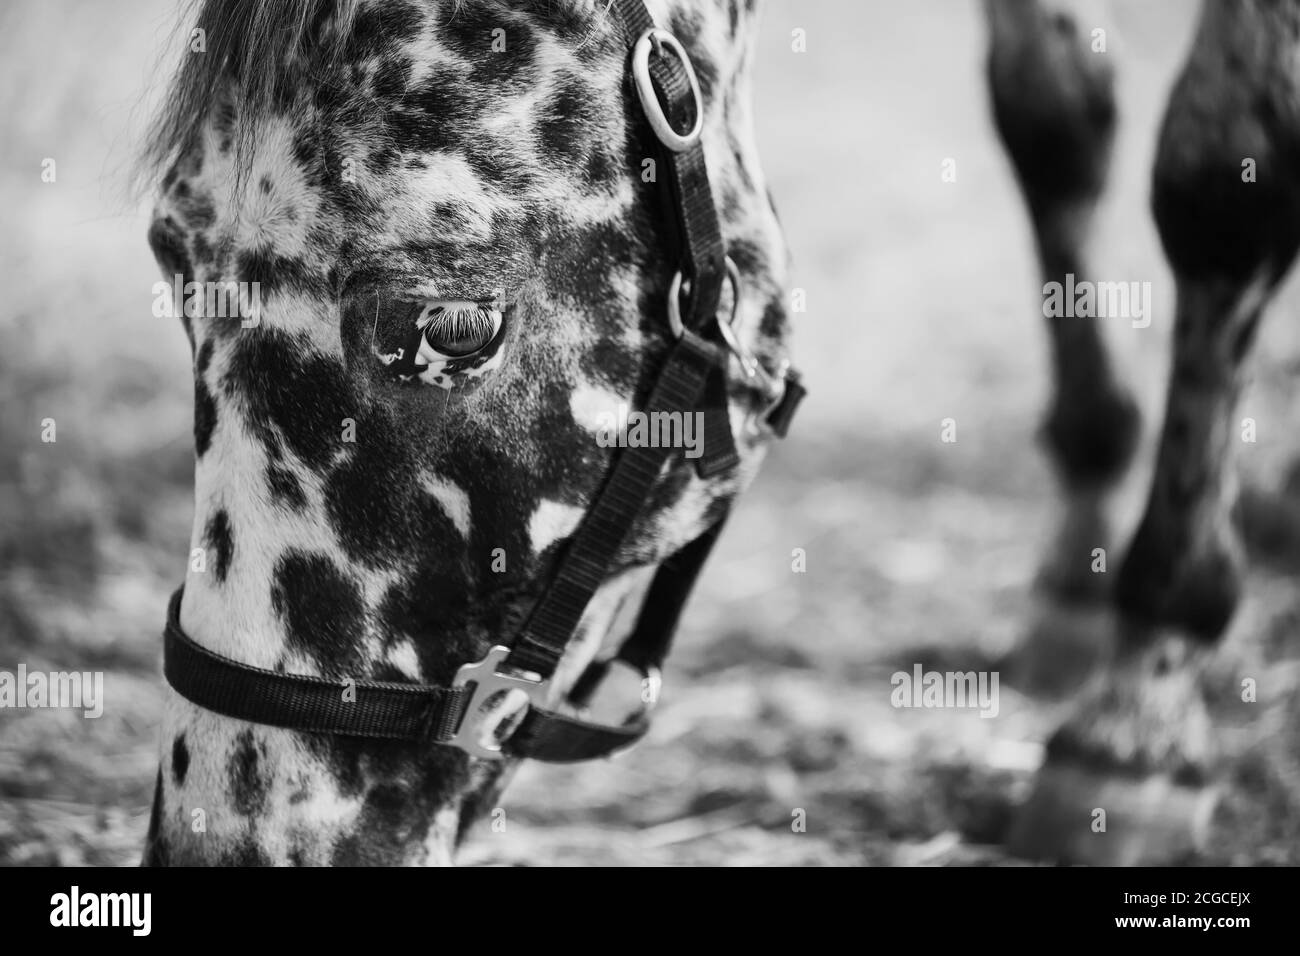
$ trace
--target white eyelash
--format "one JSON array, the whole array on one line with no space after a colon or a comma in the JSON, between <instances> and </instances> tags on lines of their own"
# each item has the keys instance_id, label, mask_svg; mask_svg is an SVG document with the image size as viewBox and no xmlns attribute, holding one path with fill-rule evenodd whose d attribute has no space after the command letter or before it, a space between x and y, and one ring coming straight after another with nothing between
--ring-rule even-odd
<instances>
[{"instance_id":1,"label":"white eyelash","mask_svg":"<svg viewBox=\"0 0 1300 956\"><path fill-rule=\"evenodd\" d=\"M454 339L482 337L486 339L495 334L499 321L499 313L481 307L452 309L441 306L433 306L417 326L427 331L431 329L436 336Z\"/></svg>"}]
</instances>

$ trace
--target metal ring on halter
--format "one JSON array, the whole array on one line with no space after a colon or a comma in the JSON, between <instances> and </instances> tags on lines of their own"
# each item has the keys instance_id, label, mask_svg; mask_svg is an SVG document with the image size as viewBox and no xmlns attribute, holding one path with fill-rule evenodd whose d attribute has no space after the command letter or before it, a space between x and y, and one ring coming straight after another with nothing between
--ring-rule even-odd
<instances>
[{"instance_id":1,"label":"metal ring on halter","mask_svg":"<svg viewBox=\"0 0 1300 956\"><path fill-rule=\"evenodd\" d=\"M732 301L730 314L725 322L720 320L718 324L721 335L728 348L738 361L746 378L765 397L769 409L780 401L785 389L784 374L789 362L784 362L779 374L773 377L762 365L754 354L740 341L735 328L735 323L740 297L740 278L738 268L729 256L725 260L727 276L732 288ZM668 304L668 320L671 332L675 338L680 338L684 331L680 308L680 296L683 277L679 269L674 275L669 291Z\"/></svg>"},{"instance_id":2,"label":"metal ring on halter","mask_svg":"<svg viewBox=\"0 0 1300 956\"><path fill-rule=\"evenodd\" d=\"M651 28L640 36L633 49L631 67L634 83L643 111L660 142L672 152L683 152L693 147L699 141L703 123L703 104L699 83L691 62L685 50L672 33L659 28ZM668 48L682 65L692 94L695 110L693 127L685 134L677 133L665 113L653 86L649 70L649 58L652 51L662 57L664 47Z\"/></svg>"},{"instance_id":3,"label":"metal ring on halter","mask_svg":"<svg viewBox=\"0 0 1300 956\"><path fill-rule=\"evenodd\" d=\"M747 378L752 379L765 374L754 355L739 341L734 325L736 312L734 305L730 321L718 323L720 333L724 341L734 356L738 359ZM729 273L734 268L728 258Z\"/></svg>"},{"instance_id":4,"label":"metal ring on halter","mask_svg":"<svg viewBox=\"0 0 1300 956\"><path fill-rule=\"evenodd\" d=\"M674 275L670 287L668 297L668 323L674 338L681 338L684 331L680 308L680 296L683 278L680 268ZM727 278L732 288L732 300L731 313L727 321L727 325L734 323L740 296L740 278L738 269L730 257L725 257L725 265ZM725 323L719 322L720 327ZM729 347L732 340L728 340Z\"/></svg>"}]
</instances>

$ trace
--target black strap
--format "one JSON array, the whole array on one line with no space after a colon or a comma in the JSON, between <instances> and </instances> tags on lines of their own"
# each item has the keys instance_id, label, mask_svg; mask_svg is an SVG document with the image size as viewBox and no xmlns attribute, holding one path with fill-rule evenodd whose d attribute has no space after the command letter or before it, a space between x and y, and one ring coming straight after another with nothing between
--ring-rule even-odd
<instances>
[{"instance_id":1,"label":"black strap","mask_svg":"<svg viewBox=\"0 0 1300 956\"><path fill-rule=\"evenodd\" d=\"M661 668L668 654L683 610L695 583L725 524L725 516L711 527L666 560L658 569L644 600L634 630L618 650L618 659L646 674L651 668Z\"/></svg>"},{"instance_id":2,"label":"black strap","mask_svg":"<svg viewBox=\"0 0 1300 956\"><path fill-rule=\"evenodd\" d=\"M508 661L512 667L551 677L592 596L605 580L622 543L637 518L673 448L638 446L621 450L612 473L566 547L553 578L516 641ZM689 412L694 408L707 376L719 360L718 349L687 330L673 348L647 403L647 412Z\"/></svg>"},{"instance_id":3,"label":"black strap","mask_svg":"<svg viewBox=\"0 0 1300 956\"><path fill-rule=\"evenodd\" d=\"M637 742L649 730L649 723L645 716L639 716L624 725L608 725L591 722L557 713L530 708L518 729L513 732L505 746L505 752L511 756L555 763L575 762L608 756Z\"/></svg>"},{"instance_id":4,"label":"black strap","mask_svg":"<svg viewBox=\"0 0 1300 956\"><path fill-rule=\"evenodd\" d=\"M701 331L715 320L722 284L725 278L725 251L702 147L698 145L679 154L663 149L657 138L643 130L642 137L660 157L658 165L667 167L672 204L671 215L663 217L670 228L669 247L681 260L684 276L690 283L689 307L682 312L686 327ZM684 66L674 57L653 55L649 62L649 72L665 114L675 130L684 133L694 125L696 106ZM657 26L643 0L616 0L627 46L631 48L642 35ZM629 99L636 102L635 93Z\"/></svg>"},{"instance_id":5,"label":"black strap","mask_svg":"<svg viewBox=\"0 0 1300 956\"><path fill-rule=\"evenodd\" d=\"M590 665L568 693L570 703L584 708L615 661L625 663L644 677L659 669L668 655L680 616L708 557L725 523L725 516L661 564L644 597L634 629L613 658L599 658ZM529 713L506 747L510 751L554 762L587 760L633 744L649 729L648 707L623 726L602 725L554 714Z\"/></svg>"},{"instance_id":6,"label":"black strap","mask_svg":"<svg viewBox=\"0 0 1300 956\"><path fill-rule=\"evenodd\" d=\"M681 614L708 557L725 524L725 516L702 534L669 557L661 564L644 596L633 631L623 642L614 658L599 658L592 662L569 692L569 702L584 708L614 662L623 662L644 676L662 667L669 652Z\"/></svg>"},{"instance_id":7,"label":"black strap","mask_svg":"<svg viewBox=\"0 0 1300 956\"><path fill-rule=\"evenodd\" d=\"M784 389L778 402L768 413L766 420L776 436L782 438L786 437L791 422L798 407L808 392L802 383L801 375L793 369L787 369L784 378Z\"/></svg>"},{"instance_id":8,"label":"black strap","mask_svg":"<svg viewBox=\"0 0 1300 956\"><path fill-rule=\"evenodd\" d=\"M663 232L661 243L683 274L683 324L709 340L720 341L715 328L722 285L726 276L726 255L703 149L699 143L680 153L664 148L643 114L638 113L639 141L657 157L657 166L665 170L666 191L656 186L662 198L663 214L657 220ZM740 463L731 429L726 391L726 365L724 361L710 377L703 401L696 408L704 414L703 454L695 461L697 472L704 479L726 472ZM672 54L650 56L648 67L652 85L669 124L682 134L691 129L696 120L696 104L685 66ZM618 0L618 11L627 47L632 48L641 36L657 26L642 0ZM628 89L627 101L637 103L636 91ZM631 70L627 70L627 84L633 84Z\"/></svg>"},{"instance_id":9,"label":"black strap","mask_svg":"<svg viewBox=\"0 0 1300 956\"><path fill-rule=\"evenodd\" d=\"M198 645L185 634L179 619L183 587L171 597L164 637L164 675L173 689L191 702L216 713L241 720L305 732L431 744L452 740L471 696L469 689L364 680L347 683L302 675L284 674L234 661ZM550 762L569 762L603 756L636 742L648 729L648 722L640 715L622 726L599 724L532 706L505 746L508 755Z\"/></svg>"},{"instance_id":10,"label":"black strap","mask_svg":"<svg viewBox=\"0 0 1300 956\"><path fill-rule=\"evenodd\" d=\"M220 714L242 720L312 732L344 734L349 736L409 740L447 740L452 736L468 700L468 691L427 685L359 680L351 684L303 675L284 674L234 661L200 646L186 635L179 622L183 587L172 595L164 637L164 674L173 688L193 703Z\"/></svg>"},{"instance_id":11,"label":"black strap","mask_svg":"<svg viewBox=\"0 0 1300 956\"><path fill-rule=\"evenodd\" d=\"M666 219L676 225L683 270L690 282L689 308L683 311L684 332L666 359L646 406L646 411L688 414L700 408L706 385L714 404L721 404L722 415L706 418L704 453L708 473L731 467L739 460L727 419L726 374L729 358L725 347L705 341L704 335L716 330L716 312L725 271L725 255L701 146L697 142L691 149L676 153L655 147L668 162L675 214ZM629 447L618 455L613 471L563 553L552 580L514 644L508 664L549 678L554 672L592 597L605 579L621 545L635 523L671 450L663 447ZM666 115L677 130L688 130L694 122L695 100L683 65L674 55L650 56L650 73ZM628 47L655 25L642 0L617 0Z\"/></svg>"}]
</instances>

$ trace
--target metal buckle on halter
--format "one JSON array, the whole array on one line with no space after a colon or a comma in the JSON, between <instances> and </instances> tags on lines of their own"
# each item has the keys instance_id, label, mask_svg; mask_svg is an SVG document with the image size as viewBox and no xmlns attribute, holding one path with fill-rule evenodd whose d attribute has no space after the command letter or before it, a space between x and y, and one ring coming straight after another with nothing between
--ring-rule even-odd
<instances>
[{"instance_id":1,"label":"metal buckle on halter","mask_svg":"<svg viewBox=\"0 0 1300 956\"><path fill-rule=\"evenodd\" d=\"M658 139L665 147L674 152L683 152L693 147L700 139L703 123L703 104L699 83L691 62L685 50L672 33L659 28L651 28L639 37L633 49L631 67L634 83L643 111ZM673 128L655 91L649 71L649 59L651 51L662 57L665 46L682 64L693 97L695 117L691 130L681 135Z\"/></svg>"},{"instance_id":2,"label":"metal buckle on halter","mask_svg":"<svg viewBox=\"0 0 1300 956\"><path fill-rule=\"evenodd\" d=\"M747 384L763 396L764 406L761 414L751 418L751 427L757 422L765 422L768 414L782 401L786 386L786 374L790 366L789 360L782 360L775 375L768 372L751 350L740 341L735 325L741 290L739 269L728 255L725 260L727 276L732 288L732 301L730 314L725 321L718 320L719 330L725 343L740 365ZM683 277L679 269L673 277L668 296L668 323L674 338L680 338L685 331L681 316L680 295Z\"/></svg>"},{"instance_id":3,"label":"metal buckle on halter","mask_svg":"<svg viewBox=\"0 0 1300 956\"><path fill-rule=\"evenodd\" d=\"M497 668L511 652L510 648L497 644L491 648L481 660L465 664L458 669L451 686L455 688L472 687L471 695L453 736L441 743L457 747L474 757L496 760L505 759L501 742L489 747L483 743L487 721L494 714L483 712L482 705L495 695L504 691L521 690L527 695L530 707L540 705L548 683L535 675L525 676L499 672Z\"/></svg>"}]
</instances>

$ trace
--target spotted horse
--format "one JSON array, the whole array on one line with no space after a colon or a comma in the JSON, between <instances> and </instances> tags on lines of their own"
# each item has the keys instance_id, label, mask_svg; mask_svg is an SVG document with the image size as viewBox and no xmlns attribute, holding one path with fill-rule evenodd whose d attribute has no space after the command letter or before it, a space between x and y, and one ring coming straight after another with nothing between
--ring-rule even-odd
<instances>
[{"instance_id":1,"label":"spotted horse","mask_svg":"<svg viewBox=\"0 0 1300 956\"><path fill-rule=\"evenodd\" d=\"M1150 204L1175 284L1172 367L1147 504L1109 593L1097 595L1097 585L1111 576L1091 574L1092 548L1108 546L1103 504L1134 456L1139 429L1138 407L1112 367L1096 319L1072 317L1048 319L1056 391L1042 432L1068 502L1060 546L1045 579L1058 598L1105 597L1118 620L1114 652L1048 743L1046 760L1010 837L1014 850L1029 855L1084 863L1191 862L1206 846L1223 776L1224 748L1206 701L1225 692L1212 660L1240 600L1244 555L1235 462L1238 439L1237 404L1264 309L1293 261L1300 241L1300 4L1293 0L1203 0L1192 48L1168 99L1154 163ZM1093 277L1086 255L1094 212L1105 187L1118 114L1111 56L1094 48L1096 21L1076 4L1055 0L985 0L991 40L988 69L994 117L1028 207L1045 283ZM1094 827L1098 807L1108 814L1105 836Z\"/></svg>"},{"instance_id":2,"label":"spotted horse","mask_svg":"<svg viewBox=\"0 0 1300 956\"><path fill-rule=\"evenodd\" d=\"M173 597L164 642L167 681L160 766L144 862L156 865L447 864L473 820L492 806L521 759L578 760L622 749L646 731L644 714L600 724L586 708L604 673L632 673L637 702L654 700L659 665L688 592L733 500L753 478L772 435L782 434L803 391L786 360L787 252L757 159L749 102L757 14L753 3L640 0L205 0L193 27L207 49L184 58L150 147L163 186L148 238L164 273L196 283L248 283L257 307L241 321L191 315L183 322L193 350L196 514L191 544L210 558ZM619 406L654 414L703 416L700 457L652 441L615 449L598 437Z\"/></svg>"}]
</instances>

